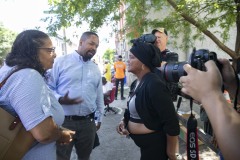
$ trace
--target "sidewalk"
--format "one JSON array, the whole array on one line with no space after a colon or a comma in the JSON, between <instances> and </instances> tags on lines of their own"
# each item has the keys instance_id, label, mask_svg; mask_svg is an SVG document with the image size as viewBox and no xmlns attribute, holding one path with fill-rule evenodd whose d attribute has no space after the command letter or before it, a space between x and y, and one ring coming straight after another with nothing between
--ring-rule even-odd
<instances>
[{"instance_id":1,"label":"sidewalk","mask_svg":"<svg viewBox=\"0 0 240 160\"><path fill-rule=\"evenodd\" d=\"M111 113L108 112L104 118L103 116L103 121L100 129L98 132L99 137L100 141L100 146L94 149L91 155L91 160L139 160L140 158L140 153L139 149L134 143L132 140L120 135L116 132L116 127L120 121L123 116L124 109L126 108L129 89L125 87L125 92L124 94L126 98L126 100L120 100L119 96L117 101L116 99L110 106L119 111L118 112L117 114ZM199 155L201 160L217 160L219 159L215 152L214 152L207 147L205 144L199 146ZM183 156L185 160L187 159L186 156L186 143L182 140L180 138L179 143L179 151ZM187 99L186 101L182 102L181 106L179 110L180 111L185 113L190 111L189 105L189 101ZM193 108L197 115L199 113L199 109L195 104ZM77 158L73 156L74 157L70 160L74 160Z\"/></svg>"}]
</instances>

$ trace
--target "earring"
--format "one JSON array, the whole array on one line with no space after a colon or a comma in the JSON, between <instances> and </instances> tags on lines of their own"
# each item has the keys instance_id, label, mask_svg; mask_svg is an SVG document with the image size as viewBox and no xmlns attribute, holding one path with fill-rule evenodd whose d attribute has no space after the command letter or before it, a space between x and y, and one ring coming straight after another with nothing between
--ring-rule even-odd
<instances>
[{"instance_id":1,"label":"earring","mask_svg":"<svg viewBox=\"0 0 240 160\"><path fill-rule=\"evenodd\" d=\"M144 65L141 66L142 70L146 69L144 67Z\"/></svg>"}]
</instances>

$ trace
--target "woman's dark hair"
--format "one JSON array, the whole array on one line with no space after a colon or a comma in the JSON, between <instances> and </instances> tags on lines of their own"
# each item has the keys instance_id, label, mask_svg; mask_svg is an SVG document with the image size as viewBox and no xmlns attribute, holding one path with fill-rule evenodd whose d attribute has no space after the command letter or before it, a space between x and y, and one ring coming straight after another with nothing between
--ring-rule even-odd
<instances>
[{"instance_id":1,"label":"woman's dark hair","mask_svg":"<svg viewBox=\"0 0 240 160\"><path fill-rule=\"evenodd\" d=\"M26 68L31 68L37 70L43 77L46 71L43 67L39 60L38 55L38 48L43 46L44 44L44 40L48 39L49 37L47 34L41 31L35 30L25 30L18 35L13 43L10 53L7 55L6 60L6 64L9 66L16 66L21 69Z\"/></svg>"}]
</instances>

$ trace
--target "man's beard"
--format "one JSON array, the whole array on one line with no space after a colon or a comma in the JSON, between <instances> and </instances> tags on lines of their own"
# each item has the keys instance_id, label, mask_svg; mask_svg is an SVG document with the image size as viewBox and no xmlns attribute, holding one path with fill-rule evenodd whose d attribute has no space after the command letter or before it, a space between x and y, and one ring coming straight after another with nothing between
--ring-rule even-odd
<instances>
[{"instance_id":1,"label":"man's beard","mask_svg":"<svg viewBox=\"0 0 240 160\"><path fill-rule=\"evenodd\" d=\"M85 61L91 60L93 56L91 55L85 54L87 55L82 56L84 61L87 62Z\"/></svg>"},{"instance_id":2,"label":"man's beard","mask_svg":"<svg viewBox=\"0 0 240 160\"><path fill-rule=\"evenodd\" d=\"M89 60L91 60L92 56L83 56L82 59L83 57L83 61L85 61L85 62Z\"/></svg>"}]
</instances>

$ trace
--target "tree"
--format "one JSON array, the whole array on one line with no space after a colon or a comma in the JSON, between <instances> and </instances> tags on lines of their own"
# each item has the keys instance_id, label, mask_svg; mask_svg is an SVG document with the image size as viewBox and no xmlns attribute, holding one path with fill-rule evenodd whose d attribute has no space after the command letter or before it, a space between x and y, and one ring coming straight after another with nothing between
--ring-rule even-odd
<instances>
[{"instance_id":1,"label":"tree","mask_svg":"<svg viewBox=\"0 0 240 160\"><path fill-rule=\"evenodd\" d=\"M146 30L151 27L162 26L167 28L176 37L178 37L180 33L185 33L183 40L184 42L182 48L186 48L192 45L190 39L192 40L203 39L206 34L215 44L233 58L234 60L239 59L240 45L240 0L147 0L100 0L102 1L94 0L64 0L66 1L48 0L52 6L49 12L54 13L54 17L49 17L44 21L49 21L49 31L54 32L62 27L67 27L73 25L79 26L82 21L86 21L90 24L90 28L94 30L100 27L104 23L108 23L111 21L117 21L125 15L126 24L122 32L130 38L135 38L141 35ZM233 50L224 44L230 38L229 33L230 28L236 26L236 37L235 50ZM119 7L124 5L126 3L126 8L125 12L119 13ZM156 18L150 17L150 13L157 13L161 18ZM215 29L217 28L222 30L220 31Z\"/></svg>"},{"instance_id":2,"label":"tree","mask_svg":"<svg viewBox=\"0 0 240 160\"><path fill-rule=\"evenodd\" d=\"M104 53L103 55L103 59L109 60L109 63L112 64L113 64L115 50L111 49L107 49Z\"/></svg>"},{"instance_id":3,"label":"tree","mask_svg":"<svg viewBox=\"0 0 240 160\"><path fill-rule=\"evenodd\" d=\"M0 57L5 58L5 57L10 50L13 42L16 37L17 34L14 32L4 27L2 23L0 23Z\"/></svg>"},{"instance_id":4,"label":"tree","mask_svg":"<svg viewBox=\"0 0 240 160\"><path fill-rule=\"evenodd\" d=\"M120 0L65 0L48 0L50 5L51 6L49 11L45 11L45 13L49 14L50 16L43 19L44 21L49 22L49 26L47 28L50 33L55 34L57 30L59 30L63 27L69 27L73 25L78 26L82 24L82 22L88 22L90 26L91 30L95 31L105 23L111 23L109 22L116 20L119 15L115 12L117 12L120 4Z\"/></svg>"}]
</instances>

